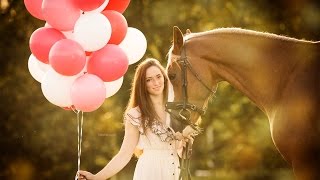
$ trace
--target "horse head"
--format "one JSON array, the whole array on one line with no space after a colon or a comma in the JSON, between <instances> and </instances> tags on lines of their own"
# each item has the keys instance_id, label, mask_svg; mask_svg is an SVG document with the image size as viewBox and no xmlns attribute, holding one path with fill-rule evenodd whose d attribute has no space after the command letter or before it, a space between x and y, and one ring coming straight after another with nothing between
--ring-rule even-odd
<instances>
[{"instance_id":1,"label":"horse head","mask_svg":"<svg viewBox=\"0 0 320 180\"><path fill-rule=\"evenodd\" d=\"M217 86L217 81L216 74L208 69L210 68L203 68L207 66L205 61L199 61L200 57L196 55L198 50L194 46L197 44L192 44L190 40L192 36L191 30L190 32L189 28L184 36L180 29L176 25L173 29L173 44L168 54L167 74L173 87L174 95L174 101L167 104L167 109L170 109L170 113L176 118L172 119L180 119L183 121L177 122L179 121L172 120L172 126L175 131L181 131L187 125L193 125L197 123L205 112L210 97L213 96Z\"/></svg>"}]
</instances>

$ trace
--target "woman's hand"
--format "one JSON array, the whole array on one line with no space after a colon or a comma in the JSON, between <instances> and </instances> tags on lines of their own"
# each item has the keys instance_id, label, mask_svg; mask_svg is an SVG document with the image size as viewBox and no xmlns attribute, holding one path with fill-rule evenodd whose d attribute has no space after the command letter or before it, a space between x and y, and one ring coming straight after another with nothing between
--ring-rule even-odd
<instances>
[{"instance_id":1,"label":"woman's hand","mask_svg":"<svg viewBox=\"0 0 320 180\"><path fill-rule=\"evenodd\" d=\"M177 152L178 156L182 158L183 151L185 150L187 142L191 144L192 146L194 139L191 135L192 134L190 134L186 136L185 136L186 134L178 132L174 134L176 135L175 136L178 142L176 143L178 143Z\"/></svg>"},{"instance_id":2,"label":"woman's hand","mask_svg":"<svg viewBox=\"0 0 320 180\"><path fill-rule=\"evenodd\" d=\"M189 125L185 127L182 132L182 135L185 137L191 136L194 137L200 133L194 129Z\"/></svg>"},{"instance_id":3,"label":"woman's hand","mask_svg":"<svg viewBox=\"0 0 320 180\"><path fill-rule=\"evenodd\" d=\"M77 174L78 178L78 180L98 180L95 175L87 171L79 170Z\"/></svg>"}]
</instances>

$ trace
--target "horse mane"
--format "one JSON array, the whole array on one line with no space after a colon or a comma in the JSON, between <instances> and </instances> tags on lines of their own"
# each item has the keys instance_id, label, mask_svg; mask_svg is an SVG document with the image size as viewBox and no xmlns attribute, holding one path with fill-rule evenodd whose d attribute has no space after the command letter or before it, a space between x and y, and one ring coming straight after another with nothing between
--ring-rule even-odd
<instances>
[{"instance_id":1,"label":"horse mane","mask_svg":"<svg viewBox=\"0 0 320 180\"><path fill-rule=\"evenodd\" d=\"M266 32L262 32L251 30L239 28L219 28L211 30L202 32L192 33L185 36L185 40L189 40L189 39L198 37L206 35L224 34L228 35L229 34L236 34L248 36L257 36L263 38L269 38L276 39L284 41L291 41L303 43L319 43L319 41L312 41L301 39L300 39L289 37L285 35L279 35L271 33Z\"/></svg>"},{"instance_id":2,"label":"horse mane","mask_svg":"<svg viewBox=\"0 0 320 180\"><path fill-rule=\"evenodd\" d=\"M266 39L273 39L285 42L302 43L315 44L320 45L320 41L312 41L290 37L289 37L285 35L278 35L273 33L256 31L247 29L237 28L234 27L230 28L219 28L211 30L200 32L192 33L185 35L184 36L184 41L186 41L190 40L194 38L205 36L224 35L236 35ZM167 68L168 68L175 56L172 52L173 48L173 44L172 44L166 56L166 59L168 59L167 64Z\"/></svg>"}]
</instances>

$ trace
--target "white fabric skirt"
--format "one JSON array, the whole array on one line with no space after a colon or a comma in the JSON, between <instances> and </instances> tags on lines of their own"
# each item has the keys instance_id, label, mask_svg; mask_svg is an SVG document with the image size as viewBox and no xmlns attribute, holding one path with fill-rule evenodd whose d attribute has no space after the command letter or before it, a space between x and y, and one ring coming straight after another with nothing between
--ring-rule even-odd
<instances>
[{"instance_id":1,"label":"white fabric skirt","mask_svg":"<svg viewBox=\"0 0 320 180\"><path fill-rule=\"evenodd\" d=\"M136 165L135 171L134 175L133 180L178 180L180 171L179 166L179 159L176 150L172 149L144 149L142 155L140 156Z\"/></svg>"}]
</instances>

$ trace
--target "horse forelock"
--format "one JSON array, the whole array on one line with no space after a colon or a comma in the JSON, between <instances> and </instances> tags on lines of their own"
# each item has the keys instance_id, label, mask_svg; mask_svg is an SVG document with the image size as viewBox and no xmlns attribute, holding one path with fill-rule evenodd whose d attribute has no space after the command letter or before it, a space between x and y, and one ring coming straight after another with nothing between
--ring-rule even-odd
<instances>
[{"instance_id":1,"label":"horse forelock","mask_svg":"<svg viewBox=\"0 0 320 180\"><path fill-rule=\"evenodd\" d=\"M173 46L171 47L170 48L167 55L168 58L166 59L168 59L167 64L167 68L180 57L180 55L176 55L172 53L173 49Z\"/></svg>"}]
</instances>

